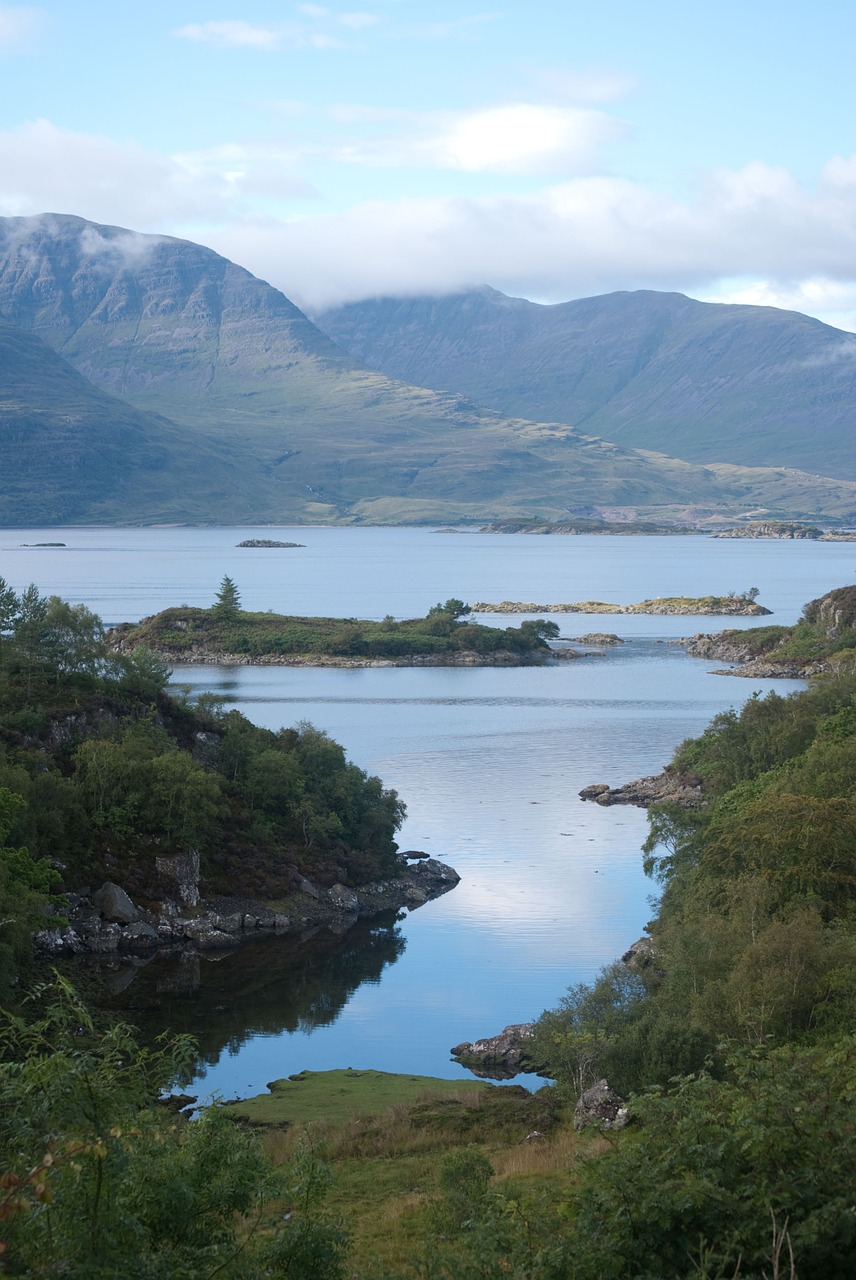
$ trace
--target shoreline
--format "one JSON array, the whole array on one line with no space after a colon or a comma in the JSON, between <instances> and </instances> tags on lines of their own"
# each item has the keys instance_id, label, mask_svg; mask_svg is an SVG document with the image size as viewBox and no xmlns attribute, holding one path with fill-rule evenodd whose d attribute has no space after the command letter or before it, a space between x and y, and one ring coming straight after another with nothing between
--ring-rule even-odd
<instances>
[{"instance_id":1,"label":"shoreline","mask_svg":"<svg viewBox=\"0 0 856 1280\"><path fill-rule=\"evenodd\" d=\"M473 667L481 666L518 667L537 666L577 659L586 655L571 649L554 649L523 655L504 650L482 655L473 651L460 651L449 654L417 654L392 658L350 657L332 655L244 654L224 653L207 650L198 650L185 654L178 654L163 650L152 650L155 656L164 663L178 667L197 665L230 666L265 666L350 668L433 667L440 666Z\"/></svg>"},{"instance_id":2,"label":"shoreline","mask_svg":"<svg viewBox=\"0 0 856 1280\"><path fill-rule=\"evenodd\" d=\"M96 892L67 893L66 923L40 930L34 937L35 953L44 958L87 955L128 957L151 955L161 950L229 951L260 935L297 937L310 928L325 927L344 934L357 920L407 908L410 912L456 887L461 877L452 867L433 858L422 857L414 863L401 860L402 875L352 888L338 883L326 889L303 877L299 892L273 902L216 895L206 901L194 895L195 880L175 882L176 898L165 897L158 912L137 907L119 886L108 881Z\"/></svg>"}]
</instances>

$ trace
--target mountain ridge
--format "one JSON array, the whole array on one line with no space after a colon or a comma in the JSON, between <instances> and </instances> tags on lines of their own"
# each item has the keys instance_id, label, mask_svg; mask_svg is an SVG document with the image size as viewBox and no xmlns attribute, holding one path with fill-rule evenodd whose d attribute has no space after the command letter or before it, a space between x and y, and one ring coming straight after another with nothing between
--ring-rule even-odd
<instances>
[{"instance_id":1,"label":"mountain ridge","mask_svg":"<svg viewBox=\"0 0 856 1280\"><path fill-rule=\"evenodd\" d=\"M465 395L410 385L368 369L344 352L279 291L202 245L95 224L71 215L47 215L29 219L0 219L0 317L42 339L105 395L120 392L123 402L160 420L139 430L168 451L159 475L141 470L139 494L129 484L111 501L93 498L76 519L266 524L359 521L386 523L480 521L524 517L560 518L573 505L599 503L674 517L689 506L731 515L742 512L847 520L856 517L856 484L828 481L790 471L692 464L656 451L631 449L557 422L529 421L488 409ZM15 510L27 514L27 492L18 491ZM30 486L36 494L43 477L34 469Z\"/></svg>"},{"instance_id":2,"label":"mountain ridge","mask_svg":"<svg viewBox=\"0 0 856 1280\"><path fill-rule=\"evenodd\" d=\"M699 302L676 292L625 291L548 305L512 298L484 287L439 297L377 298L325 310L315 317L320 326L357 358L389 375L463 392L500 411L528 418L560 421L627 447L657 450L692 461L791 467L856 480L856 453L851 442L856 419L856 337L798 313L767 307Z\"/></svg>"}]
</instances>

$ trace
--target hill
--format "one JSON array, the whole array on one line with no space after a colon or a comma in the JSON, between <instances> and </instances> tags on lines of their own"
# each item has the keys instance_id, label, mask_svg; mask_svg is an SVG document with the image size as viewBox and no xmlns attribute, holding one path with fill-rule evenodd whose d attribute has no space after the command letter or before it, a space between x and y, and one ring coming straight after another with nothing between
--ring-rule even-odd
<instances>
[{"instance_id":1,"label":"hill","mask_svg":"<svg viewBox=\"0 0 856 1280\"><path fill-rule=\"evenodd\" d=\"M74 474L56 476L53 522L61 523L73 504L79 520L268 523L353 521L380 523L562 517L571 505L596 503L674 516L689 507L730 515L741 513L856 519L856 481L836 482L791 471L696 464L611 443L559 423L534 423L484 408L461 395L410 386L363 367L330 340L279 291L205 247L167 237L148 236L59 214L34 218L0 218L0 318L42 339L101 391L177 425L177 433L164 422L146 438L167 450L160 474L136 464L134 453L121 464L140 479L113 493L109 476L99 480L99 446L93 438L77 470L93 465L92 490L78 496ZM49 481L40 471L63 436L56 420L16 495L15 520L50 520L38 490ZM47 393L33 383L31 409L40 411ZM8 497L15 475L2 485Z\"/></svg>"},{"instance_id":2,"label":"hill","mask_svg":"<svg viewBox=\"0 0 856 1280\"><path fill-rule=\"evenodd\" d=\"M0 522L8 525L34 523L119 522L129 510L138 518L153 522L170 519L177 482L184 485L191 470L204 470L212 487L240 487L240 478L226 449L203 440L190 440L186 431L159 415L137 409L128 402L102 392L35 335L0 321L0 437L3 443L2 484L0 488Z\"/></svg>"},{"instance_id":3,"label":"hill","mask_svg":"<svg viewBox=\"0 0 856 1280\"><path fill-rule=\"evenodd\" d=\"M676 293L621 292L548 306L506 296L486 287L450 296L370 299L329 310L317 317L319 325L356 358L393 377L469 395L498 411L532 419L564 422L627 447L653 449L700 463L723 461L750 466L786 466L856 480L853 431L856 420L856 337L798 313L766 307L701 303Z\"/></svg>"}]
</instances>

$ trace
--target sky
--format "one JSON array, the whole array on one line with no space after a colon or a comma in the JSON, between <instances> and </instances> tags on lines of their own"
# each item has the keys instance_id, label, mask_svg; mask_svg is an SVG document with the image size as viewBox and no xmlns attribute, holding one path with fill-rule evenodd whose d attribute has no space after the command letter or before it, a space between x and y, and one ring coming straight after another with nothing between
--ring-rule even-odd
<instances>
[{"instance_id":1,"label":"sky","mask_svg":"<svg viewBox=\"0 0 856 1280\"><path fill-rule=\"evenodd\" d=\"M108 0L8 5L0 1L0 216L56 212L204 243L274 284L308 311L370 296L450 292L483 283L545 304L624 289L675 290L706 300L788 307L856 332L856 6L852 0L725 0L705 5L682 0L498 1L349 0L319 4L248 0L159 0L127 6Z\"/></svg>"}]
</instances>

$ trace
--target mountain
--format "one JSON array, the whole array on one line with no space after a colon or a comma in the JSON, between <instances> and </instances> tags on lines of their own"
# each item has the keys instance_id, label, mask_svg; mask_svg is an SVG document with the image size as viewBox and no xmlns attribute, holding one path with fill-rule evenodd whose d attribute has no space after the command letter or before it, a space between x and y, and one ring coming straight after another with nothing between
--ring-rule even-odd
<instances>
[{"instance_id":1,"label":"mountain","mask_svg":"<svg viewBox=\"0 0 856 1280\"><path fill-rule=\"evenodd\" d=\"M615 444L558 423L527 422L484 407L458 393L426 390L369 370L325 335L279 291L205 247L168 237L148 236L64 215L0 219L0 319L42 340L96 388L148 416L116 427L113 471L107 437L80 426L76 470L54 464L53 452L66 447L62 417L42 418L42 436L28 476L5 466L0 474L0 495L17 519L61 523L73 506L78 520L267 523L346 521L393 522L483 520L531 516L559 518L572 507L595 504L668 517L693 506L718 513L856 518L856 485L788 471L696 464ZM36 415L65 402L35 377L30 379L29 410ZM90 477L78 494L77 475ZM0 396L10 371L0 372ZM3 441L13 426L2 421ZM13 369L23 354L9 356Z\"/></svg>"},{"instance_id":2,"label":"mountain","mask_svg":"<svg viewBox=\"0 0 856 1280\"><path fill-rule=\"evenodd\" d=\"M794 312L765 307L700 303L677 293L623 292L547 306L509 297L487 287L446 297L376 298L339 307L317 316L318 325L356 358L393 377L466 394L501 412L538 420L560 421L628 447L657 450L699 462L725 461L748 466L794 467L838 478L856 479L856 336Z\"/></svg>"},{"instance_id":3,"label":"mountain","mask_svg":"<svg viewBox=\"0 0 856 1280\"><path fill-rule=\"evenodd\" d=\"M118 522L129 509L148 522L169 519L175 494L173 476L202 466L214 484L224 489L235 485L235 469L226 450L205 441L188 442L187 432L160 416L142 411L96 388L35 335L0 321L0 439L2 443L2 482L0 486L0 522L7 525L90 521Z\"/></svg>"}]
</instances>

